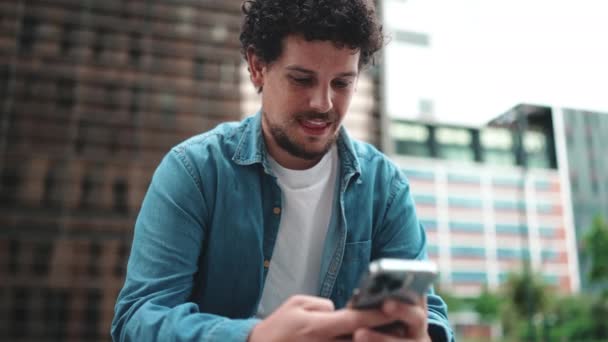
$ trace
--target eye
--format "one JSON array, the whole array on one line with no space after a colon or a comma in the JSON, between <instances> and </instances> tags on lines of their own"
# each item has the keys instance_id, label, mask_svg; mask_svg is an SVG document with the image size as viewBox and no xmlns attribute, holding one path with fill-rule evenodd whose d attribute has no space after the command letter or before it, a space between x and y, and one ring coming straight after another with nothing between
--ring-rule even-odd
<instances>
[{"instance_id":1,"label":"eye","mask_svg":"<svg viewBox=\"0 0 608 342\"><path fill-rule=\"evenodd\" d=\"M313 81L312 78L308 77L302 77L290 76L290 79L297 84L302 85L311 85Z\"/></svg>"},{"instance_id":2,"label":"eye","mask_svg":"<svg viewBox=\"0 0 608 342\"><path fill-rule=\"evenodd\" d=\"M353 82L346 80L336 80L332 82L334 86L335 87L341 89L347 88Z\"/></svg>"}]
</instances>

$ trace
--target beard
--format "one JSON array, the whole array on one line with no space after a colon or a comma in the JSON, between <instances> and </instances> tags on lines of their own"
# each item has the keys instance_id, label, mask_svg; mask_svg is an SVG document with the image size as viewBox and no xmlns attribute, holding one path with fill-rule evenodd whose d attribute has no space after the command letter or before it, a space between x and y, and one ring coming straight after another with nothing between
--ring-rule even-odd
<instances>
[{"instance_id":1,"label":"beard","mask_svg":"<svg viewBox=\"0 0 608 342\"><path fill-rule=\"evenodd\" d=\"M297 114L284 125L274 124L269 121L265 112L264 111L263 116L272 137L279 147L293 156L299 158L307 160L317 160L324 156L330 149L337 138L337 133L333 135L328 139L320 150L314 150L312 151L306 148L306 142L298 142L293 137L288 134L288 127L294 125L298 125L300 120L322 119L328 122L332 125L336 123L338 116L334 112L322 113L313 113L315 112L301 113ZM321 138L311 137L304 138L312 142Z\"/></svg>"}]
</instances>

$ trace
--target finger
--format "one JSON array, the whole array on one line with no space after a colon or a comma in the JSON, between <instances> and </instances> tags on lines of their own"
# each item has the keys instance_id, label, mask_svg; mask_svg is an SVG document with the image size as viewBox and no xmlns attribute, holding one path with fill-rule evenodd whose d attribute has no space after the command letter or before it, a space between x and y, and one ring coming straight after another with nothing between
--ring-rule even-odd
<instances>
[{"instance_id":1,"label":"finger","mask_svg":"<svg viewBox=\"0 0 608 342\"><path fill-rule=\"evenodd\" d=\"M401 338L383 334L370 329L358 329L353 336L353 342L410 342L414 342L414 340L405 338Z\"/></svg>"},{"instance_id":2,"label":"finger","mask_svg":"<svg viewBox=\"0 0 608 342\"><path fill-rule=\"evenodd\" d=\"M426 312L427 306L427 296L425 293L424 295L420 297L420 300L419 305L421 305L425 310Z\"/></svg>"},{"instance_id":3,"label":"finger","mask_svg":"<svg viewBox=\"0 0 608 342\"><path fill-rule=\"evenodd\" d=\"M389 300L384 303L382 309L385 314L404 323L408 328L408 337L415 337L422 336L427 330L427 313L424 306L408 304L393 300Z\"/></svg>"},{"instance_id":4,"label":"finger","mask_svg":"<svg viewBox=\"0 0 608 342\"><path fill-rule=\"evenodd\" d=\"M326 298L304 295L296 295L289 298L288 300L292 305L297 306L307 311L311 311L332 312L336 309L332 301Z\"/></svg>"},{"instance_id":5,"label":"finger","mask_svg":"<svg viewBox=\"0 0 608 342\"><path fill-rule=\"evenodd\" d=\"M359 328L367 328L386 324L394 321L394 318L389 317L380 310L362 310L342 309L332 312L319 312L314 314L311 318L314 322L313 323L318 329L319 331L327 336L338 336L350 334Z\"/></svg>"}]
</instances>

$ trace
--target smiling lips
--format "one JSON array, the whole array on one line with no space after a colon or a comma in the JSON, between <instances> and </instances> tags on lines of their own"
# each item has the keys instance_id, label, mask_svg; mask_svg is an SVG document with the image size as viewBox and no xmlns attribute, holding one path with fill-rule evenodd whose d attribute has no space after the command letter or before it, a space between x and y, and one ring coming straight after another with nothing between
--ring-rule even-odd
<instances>
[{"instance_id":1,"label":"smiling lips","mask_svg":"<svg viewBox=\"0 0 608 342\"><path fill-rule=\"evenodd\" d=\"M311 120L300 120L299 122L301 126L304 130L306 132L309 134L316 135L320 135L324 134L331 124L331 122L319 119L313 119Z\"/></svg>"}]
</instances>

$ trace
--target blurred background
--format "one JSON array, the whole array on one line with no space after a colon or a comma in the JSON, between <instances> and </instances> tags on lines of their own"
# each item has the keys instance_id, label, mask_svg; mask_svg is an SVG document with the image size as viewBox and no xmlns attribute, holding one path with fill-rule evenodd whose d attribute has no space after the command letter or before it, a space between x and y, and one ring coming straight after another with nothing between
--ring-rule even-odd
<instances>
[{"instance_id":1,"label":"blurred background","mask_svg":"<svg viewBox=\"0 0 608 342\"><path fill-rule=\"evenodd\" d=\"M451 320L461 340L608 341L608 155L603 148L608 145L607 46L601 35L608 31L602 2L496 1L381 0L377 2L390 42L375 64L363 72L346 124L353 136L372 143L389 155L409 177L419 216L428 233L428 253L442 270L436 287L449 304ZM115 300L122 284L136 215L154 169L170 147L221 122L243 118L259 109L259 102L239 53L240 0L129 0L13 0L0 3L0 341L108 341Z\"/></svg>"}]
</instances>

